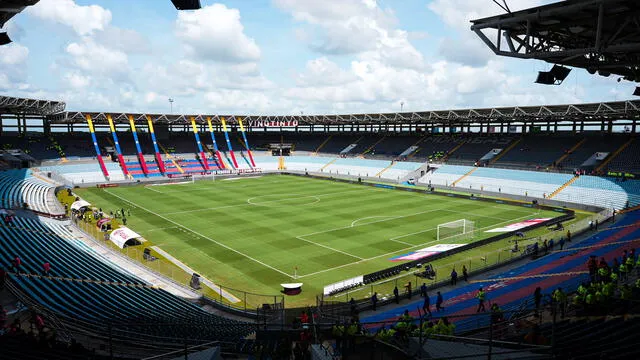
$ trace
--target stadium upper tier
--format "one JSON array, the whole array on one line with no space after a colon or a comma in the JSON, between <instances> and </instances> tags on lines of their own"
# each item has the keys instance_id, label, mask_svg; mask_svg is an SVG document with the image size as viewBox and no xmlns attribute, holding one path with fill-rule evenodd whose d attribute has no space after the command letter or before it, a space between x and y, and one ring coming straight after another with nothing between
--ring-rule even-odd
<instances>
[{"instance_id":1,"label":"stadium upper tier","mask_svg":"<svg viewBox=\"0 0 640 360\"><path fill-rule=\"evenodd\" d=\"M636 155L638 146L634 135L589 133L579 134L564 133L552 134L439 134L360 133L350 134L338 133L252 132L247 134L252 150L271 151L283 145L294 155L342 155L346 157L356 157L387 160L404 160L418 162L431 161L462 165L487 164L500 167L523 169L552 169L557 171L572 172L576 169L592 170L597 169L603 173L608 170L640 173L640 162ZM72 159L96 156L89 133L54 133L47 137L34 133L20 136L5 132L0 139L3 149L18 149L40 160ZM171 132L157 138L161 154L194 154L199 152L191 132ZM131 132L119 131L117 135L123 156L137 156L138 151ZM154 149L150 133L138 131L138 143L143 154L154 155ZM107 149L115 146L111 133L96 133L96 140L104 156ZM247 151L241 133L229 132L229 143L236 152ZM210 134L201 134L201 140L207 152L213 150ZM222 151L228 151L223 134L216 133L217 143ZM9 167L7 159L0 158L0 168Z\"/></svg>"}]
</instances>

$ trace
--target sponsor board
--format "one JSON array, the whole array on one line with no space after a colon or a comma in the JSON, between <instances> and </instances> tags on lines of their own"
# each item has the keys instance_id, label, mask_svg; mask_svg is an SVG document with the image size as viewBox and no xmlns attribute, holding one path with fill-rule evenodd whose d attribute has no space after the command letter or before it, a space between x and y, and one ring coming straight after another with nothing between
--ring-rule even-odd
<instances>
[{"instance_id":1,"label":"sponsor board","mask_svg":"<svg viewBox=\"0 0 640 360\"><path fill-rule=\"evenodd\" d=\"M394 257L389 260L394 261L408 261L417 260L431 256L435 254L447 251L466 245L467 244L440 244L432 246Z\"/></svg>"},{"instance_id":2,"label":"sponsor board","mask_svg":"<svg viewBox=\"0 0 640 360\"><path fill-rule=\"evenodd\" d=\"M519 230L526 227L539 224L546 221L550 220L550 218L539 218L535 219L531 219L501 227L488 230L484 231L488 233L499 232L507 232Z\"/></svg>"}]
</instances>

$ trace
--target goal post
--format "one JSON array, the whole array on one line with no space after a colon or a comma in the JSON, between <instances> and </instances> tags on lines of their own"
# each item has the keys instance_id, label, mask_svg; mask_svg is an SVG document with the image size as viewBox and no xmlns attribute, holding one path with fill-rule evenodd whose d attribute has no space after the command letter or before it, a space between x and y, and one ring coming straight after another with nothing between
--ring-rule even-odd
<instances>
[{"instance_id":1,"label":"goal post","mask_svg":"<svg viewBox=\"0 0 640 360\"><path fill-rule=\"evenodd\" d=\"M453 221L437 225L437 240L439 241L445 239L454 238L466 238L473 237L474 233L474 222L466 219L462 219Z\"/></svg>"},{"instance_id":2,"label":"goal post","mask_svg":"<svg viewBox=\"0 0 640 360\"><path fill-rule=\"evenodd\" d=\"M209 174L205 175L199 174L193 174L191 177L192 183L194 183L197 181L205 180L210 181L215 181L215 174Z\"/></svg>"}]
</instances>

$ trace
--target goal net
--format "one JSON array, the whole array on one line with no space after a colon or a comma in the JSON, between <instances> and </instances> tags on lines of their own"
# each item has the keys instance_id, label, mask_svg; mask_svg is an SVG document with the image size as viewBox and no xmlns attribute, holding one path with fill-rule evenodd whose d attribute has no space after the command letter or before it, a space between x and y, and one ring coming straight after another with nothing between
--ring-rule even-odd
<instances>
[{"instance_id":1,"label":"goal net","mask_svg":"<svg viewBox=\"0 0 640 360\"><path fill-rule=\"evenodd\" d=\"M191 178L193 183L194 183L197 181L205 180L206 181L215 181L215 174L209 174L205 175L197 174L193 174Z\"/></svg>"},{"instance_id":2,"label":"goal net","mask_svg":"<svg viewBox=\"0 0 640 360\"><path fill-rule=\"evenodd\" d=\"M437 240L441 240L445 239L454 238L458 239L461 238L468 238L473 236L474 232L474 222L466 219L462 219L453 221L437 225Z\"/></svg>"}]
</instances>

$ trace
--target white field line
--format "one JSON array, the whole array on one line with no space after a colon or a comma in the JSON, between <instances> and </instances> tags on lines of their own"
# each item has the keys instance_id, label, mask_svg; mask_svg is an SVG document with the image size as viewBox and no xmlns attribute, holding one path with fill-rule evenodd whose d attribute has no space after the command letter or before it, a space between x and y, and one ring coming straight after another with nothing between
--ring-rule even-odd
<instances>
[{"instance_id":1,"label":"white field line","mask_svg":"<svg viewBox=\"0 0 640 360\"><path fill-rule=\"evenodd\" d=\"M233 303L237 303L242 301L236 297L232 294L222 289L211 281L205 277L201 275L202 282L215 292L224 297L229 301ZM179 267L188 273L192 274L196 272L187 265L182 262L171 255L157 246L151 246L151 248L159 253L175 265Z\"/></svg>"},{"instance_id":2,"label":"white field line","mask_svg":"<svg viewBox=\"0 0 640 360\"><path fill-rule=\"evenodd\" d=\"M333 248L320 243L315 242L310 240L308 240L300 236L298 236L295 238L312 244L318 246L331 250L335 252L341 253L348 256L359 259L359 260L363 260L364 258L348 253L344 251Z\"/></svg>"},{"instance_id":3,"label":"white field line","mask_svg":"<svg viewBox=\"0 0 640 360\"><path fill-rule=\"evenodd\" d=\"M158 193L164 194L164 193L160 191L153 188L152 187L152 186L145 185L144 188L151 191Z\"/></svg>"},{"instance_id":4,"label":"white field line","mask_svg":"<svg viewBox=\"0 0 640 360\"><path fill-rule=\"evenodd\" d=\"M172 226L168 227L155 228L145 231L142 232L150 232L154 231L165 230L169 229L178 228L175 226Z\"/></svg>"},{"instance_id":5,"label":"white field line","mask_svg":"<svg viewBox=\"0 0 640 360\"><path fill-rule=\"evenodd\" d=\"M412 246L387 253L364 259L356 262L345 264L338 266L330 268L307 274L303 275L298 275L298 278L302 278L315 275L326 272L335 270L346 267L365 262L379 258L395 254L404 251L411 249L420 247L434 243L439 242L438 240L434 240L428 242L417 245ZM486 229L503 224L510 221L516 221L532 215L528 213L528 215L506 221L501 222L484 227L476 229L477 230L482 230Z\"/></svg>"},{"instance_id":6,"label":"white field line","mask_svg":"<svg viewBox=\"0 0 640 360\"><path fill-rule=\"evenodd\" d=\"M368 216L370 217L365 217L354 220L351 224L351 227L354 227L356 223L363 220L375 218L388 218L392 216Z\"/></svg>"},{"instance_id":7,"label":"white field line","mask_svg":"<svg viewBox=\"0 0 640 360\"><path fill-rule=\"evenodd\" d=\"M507 219L489 216L463 212L452 210L442 210L444 211L456 213L465 214L480 217L485 217L489 218L502 220L506 221L515 220L513 219ZM401 235L390 239L388 239L393 241L399 239L411 236L430 231L438 229L436 228L438 227L434 228L431 228L424 230L419 231L412 233ZM529 212L527 216L533 216Z\"/></svg>"},{"instance_id":8,"label":"white field line","mask_svg":"<svg viewBox=\"0 0 640 360\"><path fill-rule=\"evenodd\" d=\"M413 216L436 211L440 211L443 209L431 209L433 210L424 211L410 214L406 215L396 216L391 216L385 219L369 222L365 224L359 225L354 225L344 226L316 232L300 235L300 237L304 237L311 236L319 234L331 232L339 230L346 229L354 227L364 226L377 223Z\"/></svg>"},{"instance_id":9,"label":"white field line","mask_svg":"<svg viewBox=\"0 0 640 360\"><path fill-rule=\"evenodd\" d=\"M165 215L171 215L191 213L198 212L221 209L237 207L246 206L261 206L264 204L281 202L290 200L295 199L326 196L345 193L358 191L362 191L364 189L356 189L358 190L353 190L338 192L329 193L314 195L309 195L297 197L293 197L274 200L261 202L262 203L254 203L248 202L256 197L249 198L246 203L237 204L206 208L173 212L162 214ZM259 197L272 196L270 195L256 196ZM280 194L273 194L273 196L278 195L282 195Z\"/></svg>"},{"instance_id":10,"label":"white field line","mask_svg":"<svg viewBox=\"0 0 640 360\"><path fill-rule=\"evenodd\" d=\"M203 238L218 245L236 253L279 273L291 278L295 278L293 276L250 256L239 251L215 240L200 233L184 226L164 216L154 212L139 205L131 201L109 191L110 190L104 190L108 193L128 203L149 213L159 217L177 226Z\"/></svg>"}]
</instances>

